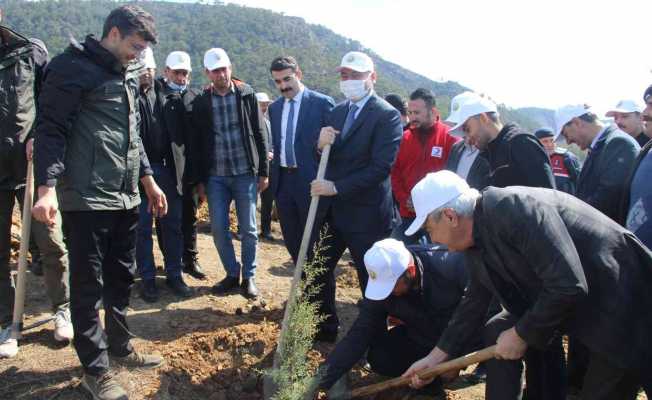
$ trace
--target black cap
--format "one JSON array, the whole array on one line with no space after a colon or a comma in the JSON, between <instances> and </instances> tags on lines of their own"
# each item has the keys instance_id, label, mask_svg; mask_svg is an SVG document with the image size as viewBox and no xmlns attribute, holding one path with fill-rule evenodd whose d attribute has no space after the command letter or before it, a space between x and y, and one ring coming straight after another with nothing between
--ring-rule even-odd
<instances>
[{"instance_id":1,"label":"black cap","mask_svg":"<svg viewBox=\"0 0 652 400\"><path fill-rule=\"evenodd\" d=\"M554 133L552 129L545 127L543 128L541 128L536 131L535 131L534 135L539 139L547 137L554 137Z\"/></svg>"},{"instance_id":2,"label":"black cap","mask_svg":"<svg viewBox=\"0 0 652 400\"><path fill-rule=\"evenodd\" d=\"M397 110L400 114L404 116L407 115L407 111L405 105L405 101L400 95L391 93L393 94L390 94L386 95L384 99Z\"/></svg>"},{"instance_id":3,"label":"black cap","mask_svg":"<svg viewBox=\"0 0 652 400\"><path fill-rule=\"evenodd\" d=\"M644 102L648 102L652 96L652 85L650 85L646 90L643 97L644 98Z\"/></svg>"}]
</instances>

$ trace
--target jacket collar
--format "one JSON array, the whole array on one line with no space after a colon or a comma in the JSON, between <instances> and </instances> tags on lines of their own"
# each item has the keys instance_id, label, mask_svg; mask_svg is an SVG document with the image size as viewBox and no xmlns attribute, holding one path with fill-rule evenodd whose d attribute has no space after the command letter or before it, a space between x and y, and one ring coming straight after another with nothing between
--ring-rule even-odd
<instances>
[{"instance_id":1,"label":"jacket collar","mask_svg":"<svg viewBox=\"0 0 652 400\"><path fill-rule=\"evenodd\" d=\"M101 46L100 42L92 35L88 35L85 40L81 45L81 48L74 42L70 45L78 51L80 51L95 63L114 73L125 74L127 68L124 67L110 51Z\"/></svg>"}]
</instances>

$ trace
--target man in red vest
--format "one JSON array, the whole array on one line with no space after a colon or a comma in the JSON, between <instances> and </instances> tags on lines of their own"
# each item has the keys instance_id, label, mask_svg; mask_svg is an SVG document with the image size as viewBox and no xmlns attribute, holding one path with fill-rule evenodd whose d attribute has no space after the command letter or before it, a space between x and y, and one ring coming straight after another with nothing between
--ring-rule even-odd
<instances>
[{"instance_id":1,"label":"man in red vest","mask_svg":"<svg viewBox=\"0 0 652 400\"><path fill-rule=\"evenodd\" d=\"M453 136L449 133L449 127L441 122L439 113L436 107L434 94L429 90L420 88L411 93L408 105L409 127L404 132L396 161L391 172L391 178L393 194L398 203L402 223L393 230L391 237L402 241L406 244L414 244L427 236L422 232L418 232L411 236L405 236L404 231L415 218L414 208L410 196L410 192L414 185L428 173L444 169L452 147L460 138Z\"/></svg>"},{"instance_id":2,"label":"man in red vest","mask_svg":"<svg viewBox=\"0 0 652 400\"><path fill-rule=\"evenodd\" d=\"M578 177L579 177L581 166L578 158L568 150L555 145L554 132L548 128L540 128L535 132L535 136L539 139L550 159L551 164L555 181L556 189L570 194L575 195Z\"/></svg>"}]
</instances>

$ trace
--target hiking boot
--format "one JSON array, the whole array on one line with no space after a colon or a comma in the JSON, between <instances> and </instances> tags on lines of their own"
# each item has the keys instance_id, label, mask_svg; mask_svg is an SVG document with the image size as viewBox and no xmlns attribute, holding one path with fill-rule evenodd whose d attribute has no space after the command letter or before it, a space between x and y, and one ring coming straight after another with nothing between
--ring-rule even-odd
<instances>
[{"instance_id":1,"label":"hiking boot","mask_svg":"<svg viewBox=\"0 0 652 400\"><path fill-rule=\"evenodd\" d=\"M81 381L83 387L90 392L94 400L128 400L127 394L123 387L118 383L113 373L109 372L99 376L95 376L85 373Z\"/></svg>"},{"instance_id":2,"label":"hiking boot","mask_svg":"<svg viewBox=\"0 0 652 400\"><path fill-rule=\"evenodd\" d=\"M55 326L54 333L54 337L56 341L68 341L72 340L74 335L69 308L64 308L66 309L61 309L56 312L54 322Z\"/></svg>"},{"instance_id":3,"label":"hiking boot","mask_svg":"<svg viewBox=\"0 0 652 400\"><path fill-rule=\"evenodd\" d=\"M206 279L206 275L195 257L184 264L183 272L188 274L192 276L193 278L197 279L202 280Z\"/></svg>"},{"instance_id":4,"label":"hiking boot","mask_svg":"<svg viewBox=\"0 0 652 400\"><path fill-rule=\"evenodd\" d=\"M252 299L257 298L259 294L259 292L257 288L253 277L251 278L242 280L241 287L242 293L244 297Z\"/></svg>"},{"instance_id":5,"label":"hiking boot","mask_svg":"<svg viewBox=\"0 0 652 400\"><path fill-rule=\"evenodd\" d=\"M218 295L225 294L239 287L239 278L228 276L219 282L211 288L211 292Z\"/></svg>"},{"instance_id":6,"label":"hiking boot","mask_svg":"<svg viewBox=\"0 0 652 400\"><path fill-rule=\"evenodd\" d=\"M190 298L195 292L189 287L186 284L180 276L173 278L168 278L166 281L167 286L171 289L173 293L180 297L185 298Z\"/></svg>"},{"instance_id":7,"label":"hiking boot","mask_svg":"<svg viewBox=\"0 0 652 400\"><path fill-rule=\"evenodd\" d=\"M18 345L17 340L10 337L10 333L11 333L9 328L7 328L6 332L2 332L4 339L0 338L0 358L11 358L17 355L18 349Z\"/></svg>"},{"instance_id":8,"label":"hiking boot","mask_svg":"<svg viewBox=\"0 0 652 400\"><path fill-rule=\"evenodd\" d=\"M160 367L164 362L163 358L161 356L152 354L141 354L134 350L128 356L120 357L109 355L110 362L115 363L126 368L135 369L137 368L142 369L152 369Z\"/></svg>"},{"instance_id":9,"label":"hiking boot","mask_svg":"<svg viewBox=\"0 0 652 400\"><path fill-rule=\"evenodd\" d=\"M158 289L156 285L155 279L148 279L142 281L141 294L142 299L149 303L153 303L159 301L159 294Z\"/></svg>"}]
</instances>

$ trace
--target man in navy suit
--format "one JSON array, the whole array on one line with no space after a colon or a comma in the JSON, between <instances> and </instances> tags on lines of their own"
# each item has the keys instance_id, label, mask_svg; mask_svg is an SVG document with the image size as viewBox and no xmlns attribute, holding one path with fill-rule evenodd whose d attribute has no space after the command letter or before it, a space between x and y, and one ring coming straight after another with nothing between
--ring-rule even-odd
<instances>
[{"instance_id":1,"label":"man in navy suit","mask_svg":"<svg viewBox=\"0 0 652 400\"><path fill-rule=\"evenodd\" d=\"M310 182L315 179L318 165L314 147L326 117L334 105L332 98L306 88L301 82L302 72L296 60L290 56L283 56L273 60L269 70L281 96L269 106L269 113L274 151L271 167L271 189L276 201L285 246L296 264L300 245L310 203Z\"/></svg>"},{"instance_id":2,"label":"man in navy suit","mask_svg":"<svg viewBox=\"0 0 652 400\"><path fill-rule=\"evenodd\" d=\"M326 318L320 327L317 340L335 341L339 324L335 309L335 288L334 269L343 252L348 248L356 268L361 289L364 293L368 276L363 261L364 253L377 241L388 237L396 223L389 174L397 154L403 130L399 113L387 102L375 94L373 89L376 79L372 60L366 54L359 52L349 52L343 58L339 69L341 90L347 99L333 109L319 135L318 148L319 152L328 144L332 145L325 180L315 180L311 185L311 194L325 197L320 202L320 223L327 223L326 256L326 270L317 283L322 285L320 294L321 312Z\"/></svg>"}]
</instances>

